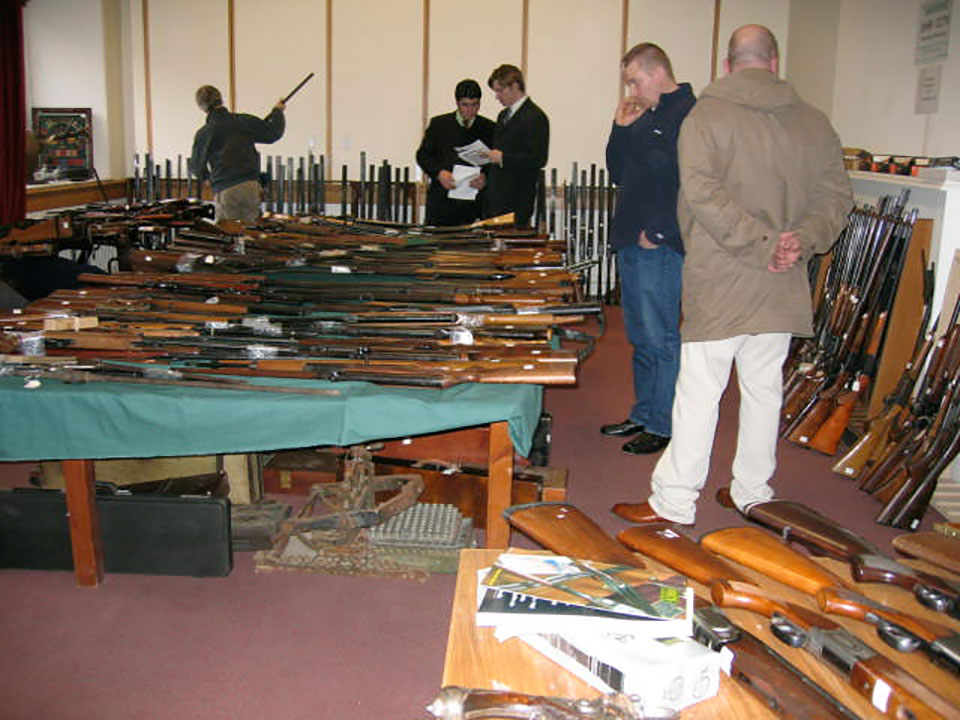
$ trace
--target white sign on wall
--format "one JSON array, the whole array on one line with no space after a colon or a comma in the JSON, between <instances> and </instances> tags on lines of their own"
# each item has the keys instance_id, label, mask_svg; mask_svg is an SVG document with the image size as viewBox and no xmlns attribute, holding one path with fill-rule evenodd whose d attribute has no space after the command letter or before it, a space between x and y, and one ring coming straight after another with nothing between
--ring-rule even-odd
<instances>
[{"instance_id":1,"label":"white sign on wall","mask_svg":"<svg viewBox=\"0 0 960 720\"><path fill-rule=\"evenodd\" d=\"M926 66L918 70L917 92L915 110L916 114L932 114L938 112L938 105L941 81L941 65Z\"/></svg>"},{"instance_id":2,"label":"white sign on wall","mask_svg":"<svg viewBox=\"0 0 960 720\"><path fill-rule=\"evenodd\" d=\"M920 4L920 11L915 56L915 65L922 65L945 61L948 56L952 0L923 0Z\"/></svg>"}]
</instances>

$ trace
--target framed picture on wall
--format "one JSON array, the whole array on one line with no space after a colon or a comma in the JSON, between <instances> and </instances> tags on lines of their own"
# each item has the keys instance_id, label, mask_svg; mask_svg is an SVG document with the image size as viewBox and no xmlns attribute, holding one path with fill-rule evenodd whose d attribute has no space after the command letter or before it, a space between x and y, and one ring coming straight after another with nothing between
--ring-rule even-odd
<instances>
[{"instance_id":1,"label":"framed picture on wall","mask_svg":"<svg viewBox=\"0 0 960 720\"><path fill-rule=\"evenodd\" d=\"M92 176L93 163L92 112L90 108L32 108L32 128L40 147L38 166L49 171L58 171L58 177L62 179L83 180Z\"/></svg>"}]
</instances>

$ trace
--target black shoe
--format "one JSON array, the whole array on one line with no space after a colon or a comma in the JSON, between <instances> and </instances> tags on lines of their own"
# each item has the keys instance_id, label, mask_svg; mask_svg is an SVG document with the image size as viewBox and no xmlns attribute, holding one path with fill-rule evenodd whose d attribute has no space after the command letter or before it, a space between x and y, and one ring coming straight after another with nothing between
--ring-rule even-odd
<instances>
[{"instance_id":1,"label":"black shoe","mask_svg":"<svg viewBox=\"0 0 960 720\"><path fill-rule=\"evenodd\" d=\"M670 437L666 437L647 432L642 430L637 436L625 443L622 447L623 451L633 454L650 454L658 452L665 448L670 443Z\"/></svg>"},{"instance_id":2,"label":"black shoe","mask_svg":"<svg viewBox=\"0 0 960 720\"><path fill-rule=\"evenodd\" d=\"M644 427L640 424L636 423L629 419L622 422L604 425L599 429L602 434L610 436L623 436L632 435L644 431Z\"/></svg>"}]
</instances>

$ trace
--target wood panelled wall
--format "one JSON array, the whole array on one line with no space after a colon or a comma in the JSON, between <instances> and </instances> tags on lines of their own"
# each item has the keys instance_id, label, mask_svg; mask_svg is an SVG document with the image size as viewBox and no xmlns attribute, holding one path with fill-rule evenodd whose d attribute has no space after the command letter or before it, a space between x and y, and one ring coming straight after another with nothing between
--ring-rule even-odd
<instances>
[{"instance_id":1,"label":"wood panelled wall","mask_svg":"<svg viewBox=\"0 0 960 720\"><path fill-rule=\"evenodd\" d=\"M485 85L491 69L507 61L525 69L528 92L551 118L550 165L567 178L572 163L601 165L612 113L621 92L619 60L625 48L644 40L659 42L671 56L679 80L690 81L697 92L708 83L731 29L748 21L766 24L785 42L790 0L589 0L257 0L126 0L124 19L127 104L126 145L130 153L151 150L156 158L186 157L203 116L192 99L198 85L217 84L234 110L262 115L311 70L317 76L289 103L286 136L273 146L262 146L263 154L299 157L311 153L328 157L328 176L337 178L344 163L355 177L363 150L369 163L387 159L394 166L415 168L414 154L427 118L453 109L453 87L461 78L474 77L485 90L481 113L494 118L500 108Z\"/></svg>"}]
</instances>

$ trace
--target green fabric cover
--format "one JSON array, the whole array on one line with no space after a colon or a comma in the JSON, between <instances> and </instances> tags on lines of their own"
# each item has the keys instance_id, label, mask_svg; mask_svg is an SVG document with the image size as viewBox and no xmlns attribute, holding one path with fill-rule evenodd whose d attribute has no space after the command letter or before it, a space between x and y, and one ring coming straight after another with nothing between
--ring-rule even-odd
<instances>
[{"instance_id":1,"label":"green fabric cover","mask_svg":"<svg viewBox=\"0 0 960 720\"><path fill-rule=\"evenodd\" d=\"M391 388L363 382L329 382L301 380L241 378L254 383L336 389L340 396L304 395L106 382L69 384L45 378L38 389L25 389L23 377L0 377L0 461L125 458L241 453L326 445L341 446L450 430L508 420L511 439L519 454L528 455L542 406L542 387L522 384L463 384L445 389Z\"/></svg>"}]
</instances>

